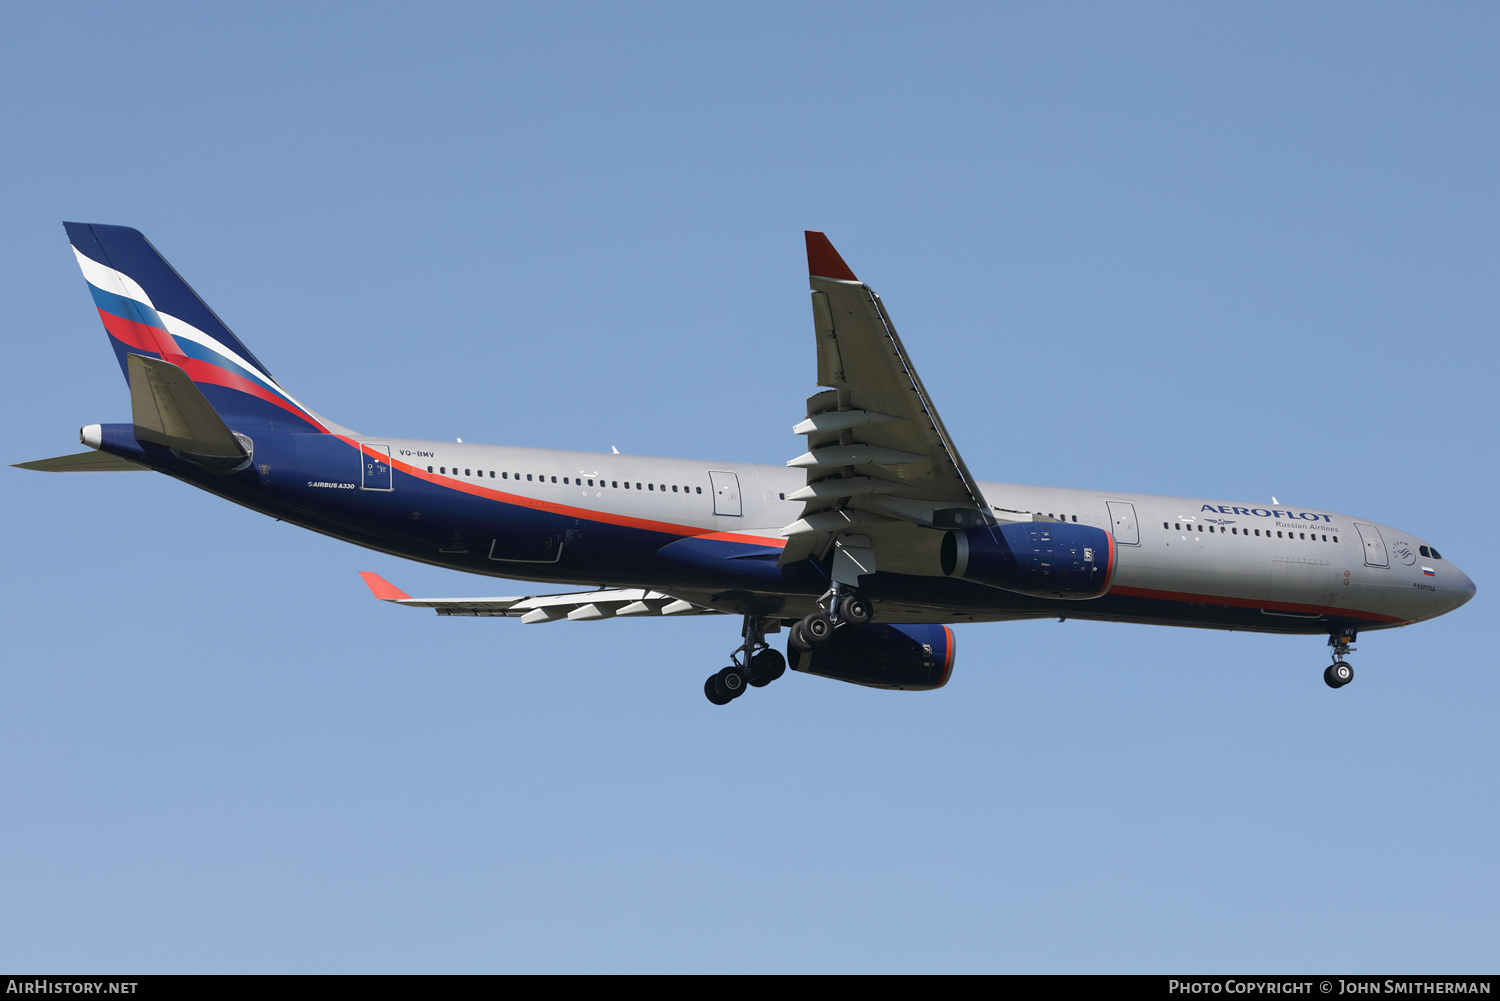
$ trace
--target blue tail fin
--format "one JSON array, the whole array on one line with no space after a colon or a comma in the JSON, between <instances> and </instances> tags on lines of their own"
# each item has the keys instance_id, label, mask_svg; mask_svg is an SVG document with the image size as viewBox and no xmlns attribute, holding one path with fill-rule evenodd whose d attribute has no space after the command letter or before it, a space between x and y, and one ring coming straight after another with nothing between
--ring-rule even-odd
<instances>
[{"instance_id":1,"label":"blue tail fin","mask_svg":"<svg viewBox=\"0 0 1500 1001\"><path fill-rule=\"evenodd\" d=\"M330 430L326 423L293 399L138 230L126 227L67 222L64 227L128 382L128 355L137 354L163 359L183 369L226 422L238 428L317 432Z\"/></svg>"}]
</instances>

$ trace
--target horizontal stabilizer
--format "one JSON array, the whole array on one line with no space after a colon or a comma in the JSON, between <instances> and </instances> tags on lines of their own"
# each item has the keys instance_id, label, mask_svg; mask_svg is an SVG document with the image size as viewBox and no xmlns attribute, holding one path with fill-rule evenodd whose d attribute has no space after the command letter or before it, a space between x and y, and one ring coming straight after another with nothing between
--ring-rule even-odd
<instances>
[{"instance_id":1,"label":"horizontal stabilizer","mask_svg":"<svg viewBox=\"0 0 1500 1001\"><path fill-rule=\"evenodd\" d=\"M409 607L432 608L441 616L494 617L517 617L527 624L563 620L584 621L645 615L718 614L717 610L696 605L659 592L640 589L606 589L550 595L482 598L426 599L412 598L373 572L360 573L376 598Z\"/></svg>"},{"instance_id":2,"label":"horizontal stabilizer","mask_svg":"<svg viewBox=\"0 0 1500 1001\"><path fill-rule=\"evenodd\" d=\"M84 452L14 464L15 468L54 472L115 471L150 471L148 468L109 453L94 451Z\"/></svg>"},{"instance_id":3,"label":"horizontal stabilizer","mask_svg":"<svg viewBox=\"0 0 1500 1001\"><path fill-rule=\"evenodd\" d=\"M131 353L128 363L134 433L137 439L176 449L195 461L217 470L230 470L244 462L248 454L185 371L175 364Z\"/></svg>"}]
</instances>

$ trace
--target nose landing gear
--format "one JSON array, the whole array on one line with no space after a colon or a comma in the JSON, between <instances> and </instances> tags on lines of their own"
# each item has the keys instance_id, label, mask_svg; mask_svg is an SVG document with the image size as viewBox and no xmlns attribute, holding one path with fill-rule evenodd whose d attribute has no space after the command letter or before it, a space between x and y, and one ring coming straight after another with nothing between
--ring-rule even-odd
<instances>
[{"instance_id":1,"label":"nose landing gear","mask_svg":"<svg viewBox=\"0 0 1500 1001\"><path fill-rule=\"evenodd\" d=\"M1352 644L1358 636L1354 627L1344 627L1330 635L1328 644L1332 649L1333 662L1324 672L1324 681L1330 688L1339 689L1353 680L1353 668L1344 658L1355 649Z\"/></svg>"},{"instance_id":2,"label":"nose landing gear","mask_svg":"<svg viewBox=\"0 0 1500 1001\"><path fill-rule=\"evenodd\" d=\"M781 677L786 669L785 659L780 652L770 648L765 639L765 633L779 630L779 619L746 614L742 631L744 642L731 656L731 664L712 675L704 683L704 694L714 705L724 705L744 694L748 687L762 687Z\"/></svg>"}]
</instances>

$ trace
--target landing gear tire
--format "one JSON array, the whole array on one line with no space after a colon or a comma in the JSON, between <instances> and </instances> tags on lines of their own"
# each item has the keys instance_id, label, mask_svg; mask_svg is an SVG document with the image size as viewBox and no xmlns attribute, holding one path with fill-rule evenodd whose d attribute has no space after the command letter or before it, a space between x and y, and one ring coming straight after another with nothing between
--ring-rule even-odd
<instances>
[{"instance_id":1,"label":"landing gear tire","mask_svg":"<svg viewBox=\"0 0 1500 1001\"><path fill-rule=\"evenodd\" d=\"M748 673L748 680L750 685L758 688L763 687L780 678L786 671L786 660L778 650L768 649L755 655L751 660Z\"/></svg>"},{"instance_id":2,"label":"landing gear tire","mask_svg":"<svg viewBox=\"0 0 1500 1001\"><path fill-rule=\"evenodd\" d=\"M731 699L736 698L743 694L747 684L745 675L738 666L729 666L718 672L714 677L719 692Z\"/></svg>"},{"instance_id":3,"label":"landing gear tire","mask_svg":"<svg viewBox=\"0 0 1500 1001\"><path fill-rule=\"evenodd\" d=\"M706 680L704 686L704 694L711 703L721 706L729 703L734 697L720 694L717 675L711 675Z\"/></svg>"},{"instance_id":4,"label":"landing gear tire","mask_svg":"<svg viewBox=\"0 0 1500 1001\"><path fill-rule=\"evenodd\" d=\"M1330 688L1339 689L1352 681L1353 675L1352 666L1346 661L1337 661L1325 670L1324 675L1325 682Z\"/></svg>"},{"instance_id":5,"label":"landing gear tire","mask_svg":"<svg viewBox=\"0 0 1500 1001\"><path fill-rule=\"evenodd\" d=\"M811 652L813 646L806 638L803 632L803 624L800 619L789 628L789 644L797 650L803 653Z\"/></svg>"},{"instance_id":6,"label":"landing gear tire","mask_svg":"<svg viewBox=\"0 0 1500 1001\"><path fill-rule=\"evenodd\" d=\"M803 639L810 645L810 649L823 645L832 639L834 631L834 622L827 612L820 610L811 613L799 622Z\"/></svg>"},{"instance_id":7,"label":"landing gear tire","mask_svg":"<svg viewBox=\"0 0 1500 1001\"><path fill-rule=\"evenodd\" d=\"M873 613L872 606L868 600L857 595L848 595L841 599L838 606L841 623L854 627L863 626L871 620Z\"/></svg>"}]
</instances>

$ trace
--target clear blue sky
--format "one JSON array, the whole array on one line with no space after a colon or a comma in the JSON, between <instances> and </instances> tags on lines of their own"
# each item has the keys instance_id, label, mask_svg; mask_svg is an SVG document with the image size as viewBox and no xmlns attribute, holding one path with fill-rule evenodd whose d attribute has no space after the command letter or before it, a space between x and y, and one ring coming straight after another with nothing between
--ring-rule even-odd
<instances>
[{"instance_id":1,"label":"clear blue sky","mask_svg":"<svg viewBox=\"0 0 1500 1001\"><path fill-rule=\"evenodd\" d=\"M0 968L69 971L1423 971L1494 969L1500 956L1500 794L1495 564L1498 12L1489 4L484 5L10 5L0 35L0 268L12 378L1 400L8 463L73 451L79 424L127 419L128 395L59 225L65 218L140 227L294 394L334 420L369 433L768 462L789 459L815 370L800 231L821 228L884 298L969 465L983 479L1324 506L1411 528L1475 578L1479 597L1451 617L1361 638L1350 688L1327 690L1323 640L1075 622L959 627L955 679L937 694L882 693L797 674L720 710L700 688L738 640L731 618L526 626L508 620L453 620L373 602L355 571L374 569L415 595L527 594L528 585L463 576L376 555L246 512L158 476L36 474L2 467L5 651L0 676Z\"/></svg>"}]
</instances>

